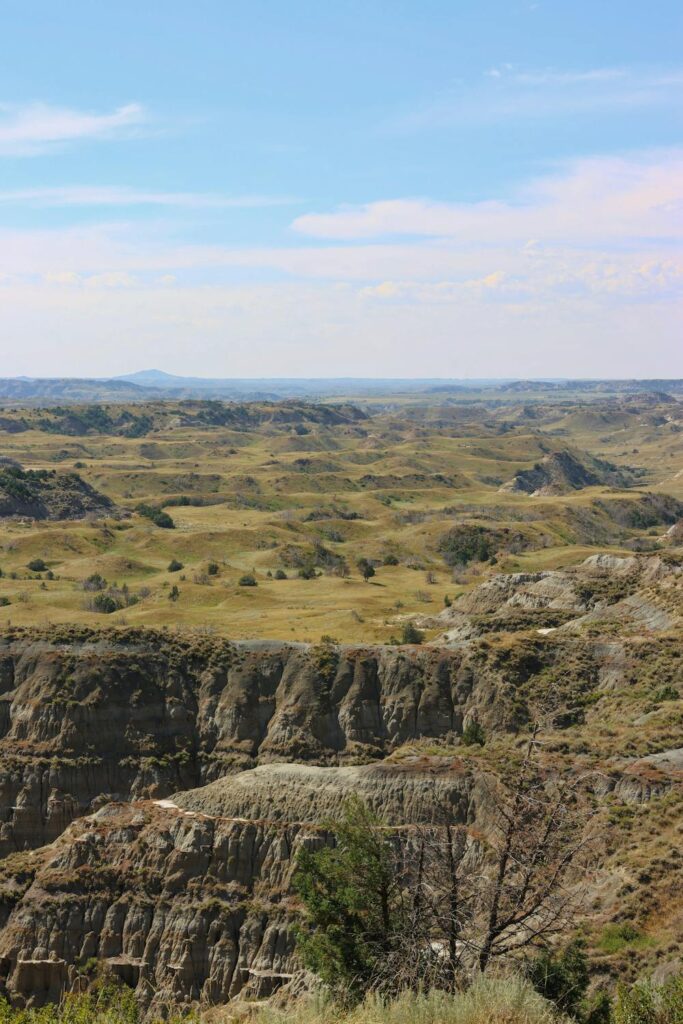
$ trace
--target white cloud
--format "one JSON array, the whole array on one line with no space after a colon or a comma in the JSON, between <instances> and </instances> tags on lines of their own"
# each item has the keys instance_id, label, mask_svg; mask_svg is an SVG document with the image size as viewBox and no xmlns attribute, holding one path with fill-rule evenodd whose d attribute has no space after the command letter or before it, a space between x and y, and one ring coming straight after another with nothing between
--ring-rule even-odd
<instances>
[{"instance_id":1,"label":"white cloud","mask_svg":"<svg viewBox=\"0 0 683 1024\"><path fill-rule=\"evenodd\" d=\"M683 151L586 160L528 185L513 197L472 204L400 199L298 219L299 244L258 249L180 243L138 223L103 224L69 229L0 231L0 349L5 373L40 372L114 373L135 368L145 352L145 363L192 368L194 372L243 375L267 373L287 375L415 373L415 358L426 375L577 375L598 375L683 376L680 330L683 255L677 247L676 219L683 208Z\"/></svg>"},{"instance_id":2,"label":"white cloud","mask_svg":"<svg viewBox=\"0 0 683 1024\"><path fill-rule=\"evenodd\" d=\"M509 200L496 199L475 203L441 203L420 199L385 200L329 213L304 215L293 221L295 231L320 239L350 240L380 238L394 235L457 239L461 243L485 245L517 243L522 244L530 239L574 244L621 243L630 238L678 239L680 235L680 215L683 211L683 150L626 157L610 157L579 160L562 173L533 181Z\"/></svg>"},{"instance_id":3,"label":"white cloud","mask_svg":"<svg viewBox=\"0 0 683 1024\"><path fill-rule=\"evenodd\" d=\"M140 125L147 119L141 104L131 103L120 107L110 113L100 114L49 105L44 103L32 103L27 105L0 104L0 155L26 156L39 154L50 150L53 146L84 139L98 139L115 137Z\"/></svg>"},{"instance_id":4,"label":"white cloud","mask_svg":"<svg viewBox=\"0 0 683 1024\"><path fill-rule=\"evenodd\" d=\"M291 197L262 196L258 195L230 196L207 193L166 192L138 189L122 186L98 186L77 185L55 187L29 188L0 191L0 204L39 207L66 207L109 206L114 207L147 206L202 208L254 208L293 204L298 201Z\"/></svg>"}]
</instances>

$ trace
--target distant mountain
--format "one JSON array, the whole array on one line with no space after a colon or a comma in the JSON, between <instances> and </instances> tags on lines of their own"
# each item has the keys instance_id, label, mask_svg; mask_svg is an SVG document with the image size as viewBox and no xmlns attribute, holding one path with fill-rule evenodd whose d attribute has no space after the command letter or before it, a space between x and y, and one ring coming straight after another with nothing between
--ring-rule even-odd
<instances>
[{"instance_id":1,"label":"distant mountain","mask_svg":"<svg viewBox=\"0 0 683 1024\"><path fill-rule=\"evenodd\" d=\"M502 380L469 380L430 378L420 379L392 378L210 378L177 376L157 369L148 369L119 377L114 379L146 387L151 387L182 393L185 397L199 392L224 397L280 398L325 397L347 395L366 395L467 390L497 387L506 382Z\"/></svg>"},{"instance_id":2,"label":"distant mountain","mask_svg":"<svg viewBox=\"0 0 683 1024\"><path fill-rule=\"evenodd\" d=\"M660 401L683 395L683 380L617 381L600 380L590 381L550 380L512 381L508 379L366 378L211 378L174 375L158 369L148 369L114 378L0 378L0 405L16 405L27 406L118 402L127 403L161 400L196 399L234 401L263 401L340 399L345 398L355 399L384 397L388 400L410 394L434 401L438 395L457 397L497 397L508 401L521 392L532 392L535 397L560 398L577 392L592 398L607 394L638 397L643 401Z\"/></svg>"},{"instance_id":3,"label":"distant mountain","mask_svg":"<svg viewBox=\"0 0 683 1024\"><path fill-rule=\"evenodd\" d=\"M151 397L159 397L159 392L122 380L105 380L70 378L22 378L0 378L0 402L4 405L16 404L27 405L65 403L92 403L112 401L121 402L137 402L146 400Z\"/></svg>"}]
</instances>

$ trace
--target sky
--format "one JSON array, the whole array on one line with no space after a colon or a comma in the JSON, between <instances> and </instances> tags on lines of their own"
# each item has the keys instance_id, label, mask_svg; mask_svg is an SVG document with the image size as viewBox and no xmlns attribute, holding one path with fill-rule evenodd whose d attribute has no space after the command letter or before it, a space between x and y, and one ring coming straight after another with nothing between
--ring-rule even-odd
<instances>
[{"instance_id":1,"label":"sky","mask_svg":"<svg viewBox=\"0 0 683 1024\"><path fill-rule=\"evenodd\" d=\"M119 0L107 4L81 0L0 0L0 376L111 376L154 367L173 373L225 377L683 377L683 6L679 0L418 0L245 0Z\"/></svg>"}]
</instances>

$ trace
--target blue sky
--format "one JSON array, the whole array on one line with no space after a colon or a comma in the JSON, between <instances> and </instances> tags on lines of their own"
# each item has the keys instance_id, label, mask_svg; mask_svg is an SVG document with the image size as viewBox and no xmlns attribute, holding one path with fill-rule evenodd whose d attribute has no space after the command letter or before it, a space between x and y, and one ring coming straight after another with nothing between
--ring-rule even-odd
<instances>
[{"instance_id":1,"label":"blue sky","mask_svg":"<svg viewBox=\"0 0 683 1024\"><path fill-rule=\"evenodd\" d=\"M0 49L0 350L4 374L113 374L156 365L173 372L213 375L682 376L680 231L683 208L683 9L679 2L487 0L465 2L217 2L210 0L101 4L4 0Z\"/></svg>"}]
</instances>

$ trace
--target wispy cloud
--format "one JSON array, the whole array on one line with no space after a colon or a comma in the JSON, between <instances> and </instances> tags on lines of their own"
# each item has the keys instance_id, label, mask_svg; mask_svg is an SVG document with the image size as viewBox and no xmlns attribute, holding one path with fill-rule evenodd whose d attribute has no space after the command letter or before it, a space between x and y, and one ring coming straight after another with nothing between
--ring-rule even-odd
<instances>
[{"instance_id":1,"label":"wispy cloud","mask_svg":"<svg viewBox=\"0 0 683 1024\"><path fill-rule=\"evenodd\" d=\"M120 107L109 113L99 113L54 106L43 103L31 103L26 105L0 104L0 155L31 156L46 152L58 145L85 139L97 139L117 137L143 124L147 118L144 108L139 103L131 103Z\"/></svg>"},{"instance_id":2,"label":"wispy cloud","mask_svg":"<svg viewBox=\"0 0 683 1024\"><path fill-rule=\"evenodd\" d=\"M681 68L663 69L635 69L623 67L611 67L580 69L524 69L508 63L488 69L477 83L465 83L412 110L405 111L389 120L385 126L387 130L400 133L441 128L469 122L495 121L501 118L540 118L565 114L600 113L651 107L678 107L683 99L683 72Z\"/></svg>"},{"instance_id":3,"label":"wispy cloud","mask_svg":"<svg viewBox=\"0 0 683 1024\"><path fill-rule=\"evenodd\" d=\"M112 207L151 206L201 208L253 208L288 205L298 202L296 198L258 195L230 196L206 193L167 192L132 188L123 186L98 186L76 185L70 186L20 189L0 191L0 204L39 207Z\"/></svg>"},{"instance_id":4,"label":"wispy cloud","mask_svg":"<svg viewBox=\"0 0 683 1024\"><path fill-rule=\"evenodd\" d=\"M401 235L456 239L461 242L478 245L520 243L533 239L571 244L622 244L629 239L677 239L680 235L680 216L683 212L683 149L628 157L604 157L576 161L561 172L532 182L509 199L495 199L474 203L440 203L422 199L393 199L327 213L303 215L295 220L292 228L303 234L321 239L356 240Z\"/></svg>"},{"instance_id":5,"label":"wispy cloud","mask_svg":"<svg viewBox=\"0 0 683 1024\"><path fill-rule=\"evenodd\" d=\"M27 351L46 353L45 324L50 323L49 344L61 358L60 341L94 361L109 352L133 365L143 343L161 352L225 353L235 373L255 374L267 348L269 372L345 373L352 366L379 373L388 360L397 373L411 373L416 351L429 374L485 376L493 364L501 375L514 375L520 365L535 366L539 375L570 375L578 364L594 375L613 373L614 364L626 375L671 375L681 371L680 329L683 257L677 245L677 223L683 210L683 154L683 150L586 159L529 184L514 195L471 204L399 199L297 218L298 244L257 248L182 243L155 222L151 229L132 221L0 232L0 282L4 337L22 341L7 347L17 372L26 372Z\"/></svg>"}]
</instances>

